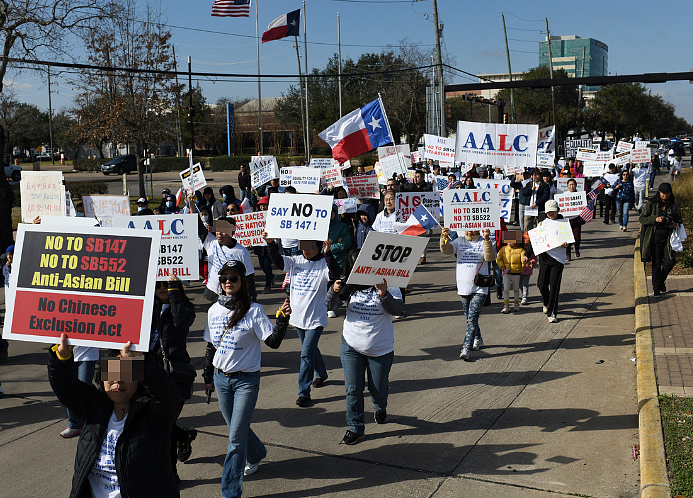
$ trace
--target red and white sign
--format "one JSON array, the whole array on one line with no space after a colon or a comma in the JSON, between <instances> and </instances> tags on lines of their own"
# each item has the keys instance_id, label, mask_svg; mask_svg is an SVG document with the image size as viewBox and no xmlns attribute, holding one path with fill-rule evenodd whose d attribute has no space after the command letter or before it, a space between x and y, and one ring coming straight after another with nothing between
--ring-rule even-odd
<instances>
[{"instance_id":1,"label":"red and white sign","mask_svg":"<svg viewBox=\"0 0 693 498\"><path fill-rule=\"evenodd\" d=\"M437 192L405 192L396 194L396 221L402 223L406 222L419 205L423 204L430 213L434 216L436 220L440 220L440 194Z\"/></svg>"},{"instance_id":2,"label":"red and white sign","mask_svg":"<svg viewBox=\"0 0 693 498\"><path fill-rule=\"evenodd\" d=\"M633 149L634 144L629 142L623 141L619 141L617 144L616 148L616 152L625 152L629 151Z\"/></svg>"},{"instance_id":3,"label":"red and white sign","mask_svg":"<svg viewBox=\"0 0 693 498\"><path fill-rule=\"evenodd\" d=\"M521 166L527 168L535 168L538 139L538 125L522 124L499 124L458 121L455 148L455 162L476 163L502 167L506 165Z\"/></svg>"},{"instance_id":4,"label":"red and white sign","mask_svg":"<svg viewBox=\"0 0 693 498\"><path fill-rule=\"evenodd\" d=\"M424 154L424 159L431 159L446 163L453 163L455 159L455 139L453 138L440 137L435 135L424 134L425 149Z\"/></svg>"},{"instance_id":5,"label":"red and white sign","mask_svg":"<svg viewBox=\"0 0 693 498\"><path fill-rule=\"evenodd\" d=\"M236 230L233 237L242 245L247 248L267 245L262 235L265 231L267 211L259 211L244 214L234 215L233 217L236 221Z\"/></svg>"},{"instance_id":6,"label":"red and white sign","mask_svg":"<svg viewBox=\"0 0 693 498\"><path fill-rule=\"evenodd\" d=\"M586 193L583 191L573 193L567 192L560 194L556 194L553 198L558 202L559 208L559 213L566 217L578 216L583 208L587 206Z\"/></svg>"},{"instance_id":7,"label":"red and white sign","mask_svg":"<svg viewBox=\"0 0 693 498\"><path fill-rule=\"evenodd\" d=\"M444 226L453 230L481 230L485 229L500 230L500 204L498 191L494 189L483 190L479 189L455 189L443 191L444 217Z\"/></svg>"},{"instance_id":8,"label":"red and white sign","mask_svg":"<svg viewBox=\"0 0 693 498\"><path fill-rule=\"evenodd\" d=\"M377 175L362 175L360 176L345 177L345 181L350 197L361 199L366 199L370 198L375 199L379 199L379 188Z\"/></svg>"},{"instance_id":9,"label":"red and white sign","mask_svg":"<svg viewBox=\"0 0 693 498\"><path fill-rule=\"evenodd\" d=\"M635 164L640 163L647 163L651 161L650 149L646 147L642 148L636 148L630 152L630 162Z\"/></svg>"},{"instance_id":10,"label":"red and white sign","mask_svg":"<svg viewBox=\"0 0 693 498\"><path fill-rule=\"evenodd\" d=\"M343 186L344 182L341 171L340 167L330 167L332 168L321 169L321 182L324 187L338 187Z\"/></svg>"}]
</instances>

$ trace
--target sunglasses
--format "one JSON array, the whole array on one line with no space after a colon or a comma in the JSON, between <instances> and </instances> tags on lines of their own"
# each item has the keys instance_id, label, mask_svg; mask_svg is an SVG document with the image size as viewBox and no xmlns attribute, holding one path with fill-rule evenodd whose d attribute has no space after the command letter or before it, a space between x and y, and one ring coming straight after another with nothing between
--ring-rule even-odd
<instances>
[{"instance_id":1,"label":"sunglasses","mask_svg":"<svg viewBox=\"0 0 693 498\"><path fill-rule=\"evenodd\" d=\"M224 285L227 281L232 283L236 283L240 280L240 276L238 275L232 274L234 275L223 275L219 276L219 282Z\"/></svg>"},{"instance_id":2,"label":"sunglasses","mask_svg":"<svg viewBox=\"0 0 693 498\"><path fill-rule=\"evenodd\" d=\"M168 288L168 282L164 281L158 281L156 284L156 288L158 289L163 288Z\"/></svg>"}]
</instances>

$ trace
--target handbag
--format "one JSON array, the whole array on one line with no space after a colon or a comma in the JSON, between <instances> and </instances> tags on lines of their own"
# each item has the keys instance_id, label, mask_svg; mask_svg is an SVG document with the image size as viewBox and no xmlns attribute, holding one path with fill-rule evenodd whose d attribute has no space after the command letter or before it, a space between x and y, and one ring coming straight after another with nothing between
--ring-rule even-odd
<instances>
[{"instance_id":1,"label":"handbag","mask_svg":"<svg viewBox=\"0 0 693 498\"><path fill-rule=\"evenodd\" d=\"M489 275L482 275L478 273L483 265L483 261L477 271L474 278L474 285L481 287L492 287L495 283L495 279L493 274L489 270Z\"/></svg>"},{"instance_id":2,"label":"handbag","mask_svg":"<svg viewBox=\"0 0 693 498\"><path fill-rule=\"evenodd\" d=\"M685 229L682 223L677 225L677 227L673 229L670 239L670 243L672 248L675 252L683 252L683 241L685 241L687 237Z\"/></svg>"},{"instance_id":3,"label":"handbag","mask_svg":"<svg viewBox=\"0 0 693 498\"><path fill-rule=\"evenodd\" d=\"M195 367L191 362L187 362L175 360L170 360L167 356L162 343L161 337L159 337L159 341L163 362L164 369L176 383L181 391L181 395L184 400L190 399L192 395L192 386L197 374ZM182 384L188 386L184 392L180 389Z\"/></svg>"}]
</instances>

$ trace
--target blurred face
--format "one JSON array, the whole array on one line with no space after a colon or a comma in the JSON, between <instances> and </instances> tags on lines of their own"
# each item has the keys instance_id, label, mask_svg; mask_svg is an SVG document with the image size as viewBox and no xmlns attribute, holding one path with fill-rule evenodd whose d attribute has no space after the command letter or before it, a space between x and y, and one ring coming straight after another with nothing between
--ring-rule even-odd
<instances>
[{"instance_id":1,"label":"blurred face","mask_svg":"<svg viewBox=\"0 0 693 498\"><path fill-rule=\"evenodd\" d=\"M449 175L448 178L448 182L453 183L456 181L456 177L453 175Z\"/></svg>"},{"instance_id":2,"label":"blurred face","mask_svg":"<svg viewBox=\"0 0 693 498\"><path fill-rule=\"evenodd\" d=\"M220 232L216 232L216 239L220 245L226 245L231 244L233 235L235 232L235 225L230 225L229 231L232 233L218 231Z\"/></svg>"},{"instance_id":3,"label":"blurred face","mask_svg":"<svg viewBox=\"0 0 693 498\"><path fill-rule=\"evenodd\" d=\"M203 195L204 199L206 200L210 200L212 196L212 192L205 192Z\"/></svg>"},{"instance_id":4,"label":"blurred face","mask_svg":"<svg viewBox=\"0 0 693 498\"><path fill-rule=\"evenodd\" d=\"M267 211L268 209L268 204L263 203L258 206L260 211Z\"/></svg>"},{"instance_id":5,"label":"blurred face","mask_svg":"<svg viewBox=\"0 0 693 498\"><path fill-rule=\"evenodd\" d=\"M342 190L339 190L337 194L337 198L340 199L342 199L347 198L347 194L346 191Z\"/></svg>"},{"instance_id":6,"label":"blurred face","mask_svg":"<svg viewBox=\"0 0 693 498\"><path fill-rule=\"evenodd\" d=\"M246 168L245 165L241 165L240 169L241 173L245 173L246 172Z\"/></svg>"},{"instance_id":7,"label":"blurred face","mask_svg":"<svg viewBox=\"0 0 693 498\"><path fill-rule=\"evenodd\" d=\"M466 186L474 186L474 182L472 178L471 177L467 177L469 178L466 178L465 183Z\"/></svg>"},{"instance_id":8,"label":"blurred face","mask_svg":"<svg viewBox=\"0 0 693 498\"><path fill-rule=\"evenodd\" d=\"M534 176L534 181L537 183L541 183L542 179L542 177L540 173L536 173Z\"/></svg>"},{"instance_id":9,"label":"blurred face","mask_svg":"<svg viewBox=\"0 0 693 498\"><path fill-rule=\"evenodd\" d=\"M549 219L554 220L558 218L558 213L555 211L546 211L546 215Z\"/></svg>"},{"instance_id":10,"label":"blurred face","mask_svg":"<svg viewBox=\"0 0 693 498\"><path fill-rule=\"evenodd\" d=\"M139 383L135 378L142 378L144 365L140 357L131 357L125 358L116 357L101 361L101 365L102 369L101 374L104 390L111 401L117 406L128 406L131 399L137 391Z\"/></svg>"},{"instance_id":11,"label":"blurred face","mask_svg":"<svg viewBox=\"0 0 693 498\"><path fill-rule=\"evenodd\" d=\"M621 176L622 180L623 181L627 181L628 179L628 174L627 172L623 172Z\"/></svg>"},{"instance_id":12,"label":"blurred face","mask_svg":"<svg viewBox=\"0 0 693 498\"><path fill-rule=\"evenodd\" d=\"M365 214L361 214L360 217L361 222L364 223L364 224L369 222L369 216Z\"/></svg>"},{"instance_id":13,"label":"blurred face","mask_svg":"<svg viewBox=\"0 0 693 498\"><path fill-rule=\"evenodd\" d=\"M357 169L357 173L359 174L363 174L365 171L363 166L358 166Z\"/></svg>"},{"instance_id":14,"label":"blurred face","mask_svg":"<svg viewBox=\"0 0 693 498\"><path fill-rule=\"evenodd\" d=\"M225 270L219 275L219 279L222 290L226 295L233 295L239 292L241 288L241 276L233 270Z\"/></svg>"},{"instance_id":15,"label":"blurred face","mask_svg":"<svg viewBox=\"0 0 693 498\"><path fill-rule=\"evenodd\" d=\"M481 233L478 231L465 231L465 236L469 238L478 236Z\"/></svg>"}]
</instances>

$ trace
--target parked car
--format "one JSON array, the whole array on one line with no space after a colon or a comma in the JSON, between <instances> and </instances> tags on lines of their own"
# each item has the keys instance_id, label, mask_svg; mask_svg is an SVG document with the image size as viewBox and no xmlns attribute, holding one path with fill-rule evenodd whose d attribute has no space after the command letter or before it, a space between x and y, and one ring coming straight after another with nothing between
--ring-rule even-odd
<instances>
[{"instance_id":1,"label":"parked car","mask_svg":"<svg viewBox=\"0 0 693 498\"><path fill-rule=\"evenodd\" d=\"M684 143L681 140L677 139L670 139L669 146L669 148L674 150L675 155L680 156L684 156L686 155Z\"/></svg>"},{"instance_id":2,"label":"parked car","mask_svg":"<svg viewBox=\"0 0 693 498\"><path fill-rule=\"evenodd\" d=\"M119 156L110 160L101 166L101 170L103 174L108 175L111 173L115 173L119 175L130 173L137 170L136 156L132 154Z\"/></svg>"},{"instance_id":3,"label":"parked car","mask_svg":"<svg viewBox=\"0 0 693 498\"><path fill-rule=\"evenodd\" d=\"M42 152L44 153L37 154L35 157L35 159L42 161L46 160L50 160L52 159L50 154L46 152Z\"/></svg>"},{"instance_id":4,"label":"parked car","mask_svg":"<svg viewBox=\"0 0 693 498\"><path fill-rule=\"evenodd\" d=\"M4 168L5 176L13 181L20 181L21 177L21 166L10 164L4 161L2 161Z\"/></svg>"}]
</instances>

